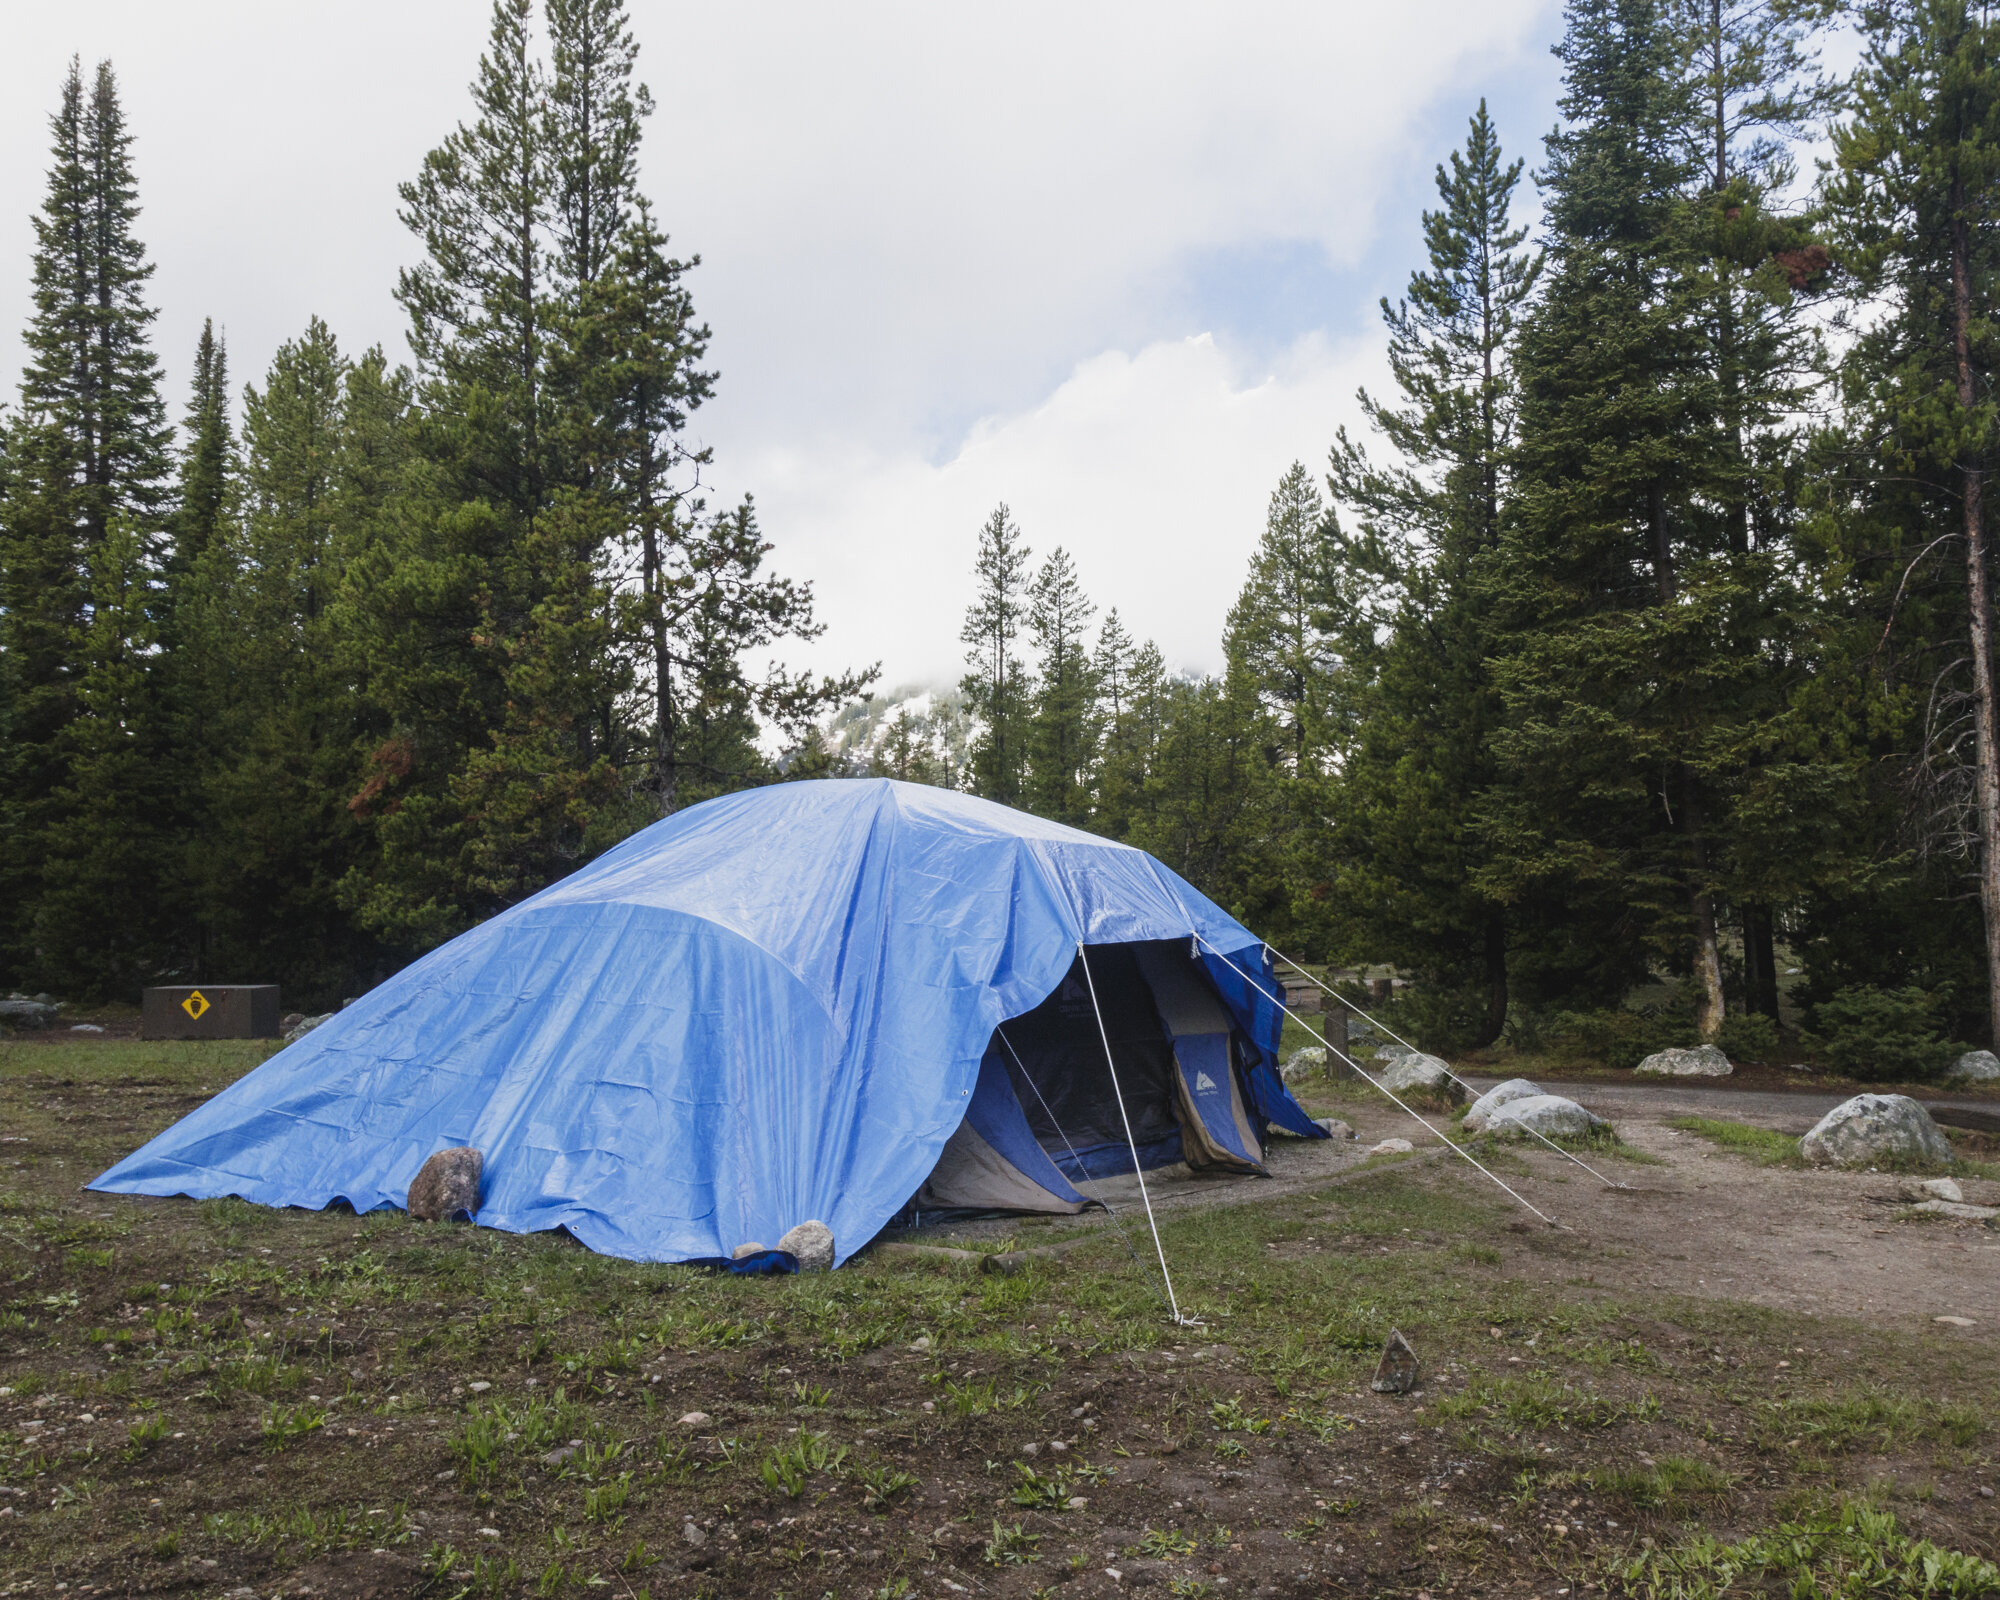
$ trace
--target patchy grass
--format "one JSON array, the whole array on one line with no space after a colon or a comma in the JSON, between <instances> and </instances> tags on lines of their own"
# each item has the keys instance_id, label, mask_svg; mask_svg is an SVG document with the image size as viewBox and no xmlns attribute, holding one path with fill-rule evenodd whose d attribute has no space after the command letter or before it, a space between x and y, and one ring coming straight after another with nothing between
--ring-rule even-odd
<instances>
[{"instance_id":1,"label":"patchy grass","mask_svg":"<svg viewBox=\"0 0 2000 1600\"><path fill-rule=\"evenodd\" d=\"M1162 1593L1237 1595L1308 1570L1326 1592L1515 1595L1605 1581L1627 1593L1696 1595L1726 1567L1768 1587L1866 1558L1899 1582L1932 1556L1967 1563L1994 1555L1991 1449L2000 1378L1985 1343L1600 1285L1587 1239L1530 1231L1473 1175L1435 1164L1266 1202L1162 1215L1161 1230L1190 1328L1168 1321L1150 1262L1101 1225L1062 1223L1032 1233L1083 1242L1008 1278L865 1252L836 1275L753 1281L592 1256L565 1239L416 1224L399 1214L279 1213L233 1201L117 1201L77 1185L264 1055L262 1046L0 1046L0 1152L0 1590L278 1592L462 1595L934 1595L948 1581L973 1592L1099 1594L1082 1581L1127 1544L1158 1568ZM1805 1515L1802 1497L1894 1481L1929 1486L1897 1502L1894 1536ZM1381 1397L1367 1383L1392 1326L1421 1352L1423 1394ZM1790 1569L1771 1540L1800 1527L1817 1552ZM1687 1541L1690 1519L1718 1530L1708 1556Z\"/></svg>"},{"instance_id":2,"label":"patchy grass","mask_svg":"<svg viewBox=\"0 0 2000 1600\"><path fill-rule=\"evenodd\" d=\"M1976 1600L2000 1592L2000 1567L1979 1557L1946 1549L1903 1530L1894 1514L1858 1502L1816 1507L1751 1537L1727 1544L1703 1532L1667 1550L1646 1551L1614 1572L1626 1593L1649 1600L1721 1600L1722 1596L1779 1593L1810 1600L1873 1600L1879 1596L1933 1597L1937 1600Z\"/></svg>"},{"instance_id":3,"label":"patchy grass","mask_svg":"<svg viewBox=\"0 0 2000 1600\"><path fill-rule=\"evenodd\" d=\"M1669 1120L1666 1126L1698 1135L1733 1153L1744 1155L1761 1165L1799 1168L1805 1165L1799 1153L1799 1139L1743 1123L1702 1117L1683 1117Z\"/></svg>"}]
</instances>

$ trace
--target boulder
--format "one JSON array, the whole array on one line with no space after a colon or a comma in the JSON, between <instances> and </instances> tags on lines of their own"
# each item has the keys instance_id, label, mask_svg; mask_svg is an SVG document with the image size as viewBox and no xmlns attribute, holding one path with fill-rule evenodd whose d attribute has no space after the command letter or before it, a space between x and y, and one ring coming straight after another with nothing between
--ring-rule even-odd
<instances>
[{"instance_id":1,"label":"boulder","mask_svg":"<svg viewBox=\"0 0 2000 1600\"><path fill-rule=\"evenodd\" d=\"M282 1043L287 1044L294 1042L331 1018L332 1012L313 1016L300 1016L283 1032Z\"/></svg>"},{"instance_id":2,"label":"boulder","mask_svg":"<svg viewBox=\"0 0 2000 1600\"><path fill-rule=\"evenodd\" d=\"M1907 1183L1903 1187L1904 1196L1911 1200L1921 1202L1937 1200L1954 1203L1963 1203L1964 1195L1960 1185L1952 1178L1935 1178Z\"/></svg>"},{"instance_id":3,"label":"boulder","mask_svg":"<svg viewBox=\"0 0 2000 1600\"><path fill-rule=\"evenodd\" d=\"M1611 1125L1573 1101L1557 1095L1538 1094L1505 1102L1486 1119L1486 1130L1496 1134L1527 1132L1549 1138L1586 1135L1596 1130L1607 1128Z\"/></svg>"},{"instance_id":4,"label":"boulder","mask_svg":"<svg viewBox=\"0 0 2000 1600\"><path fill-rule=\"evenodd\" d=\"M1962 1053L1946 1072L1946 1079L1957 1081L1979 1081L2000 1080L2000 1058L1988 1050L1976 1050Z\"/></svg>"},{"instance_id":5,"label":"boulder","mask_svg":"<svg viewBox=\"0 0 2000 1600\"><path fill-rule=\"evenodd\" d=\"M780 1237L776 1249L795 1256L802 1271L824 1271L833 1268L835 1253L835 1239L833 1233L824 1223L817 1220L810 1220L796 1225Z\"/></svg>"},{"instance_id":6,"label":"boulder","mask_svg":"<svg viewBox=\"0 0 2000 1600\"><path fill-rule=\"evenodd\" d=\"M1508 1080L1485 1092L1470 1107L1464 1120L1465 1130L1476 1133L1485 1131L1488 1120L1498 1108L1513 1101L1542 1095L1540 1087L1528 1080L1516 1078Z\"/></svg>"},{"instance_id":7,"label":"boulder","mask_svg":"<svg viewBox=\"0 0 2000 1600\"><path fill-rule=\"evenodd\" d=\"M60 1008L45 996L32 998L17 994L0 1001L0 1023L28 1029L44 1029L54 1023Z\"/></svg>"},{"instance_id":8,"label":"boulder","mask_svg":"<svg viewBox=\"0 0 2000 1600\"><path fill-rule=\"evenodd\" d=\"M1916 1101L1904 1095L1860 1094L1829 1111L1801 1141L1801 1154L1812 1165L1855 1168L1876 1165L1918 1164L1941 1165L1954 1159L1951 1147L1926 1110Z\"/></svg>"},{"instance_id":9,"label":"boulder","mask_svg":"<svg viewBox=\"0 0 2000 1600\"><path fill-rule=\"evenodd\" d=\"M1316 1125L1325 1130L1330 1137L1336 1140L1352 1140L1357 1137L1355 1131L1350 1124L1341 1119L1329 1117L1316 1119Z\"/></svg>"},{"instance_id":10,"label":"boulder","mask_svg":"<svg viewBox=\"0 0 2000 1600\"><path fill-rule=\"evenodd\" d=\"M483 1154L473 1147L454 1147L435 1152L423 1165L409 1189L406 1208L412 1217L424 1221L455 1220L461 1215L471 1221L479 1210Z\"/></svg>"},{"instance_id":11,"label":"boulder","mask_svg":"<svg viewBox=\"0 0 2000 1600\"><path fill-rule=\"evenodd\" d=\"M1464 1086L1451 1073L1445 1062L1437 1057L1413 1052L1401 1058L1382 1075L1382 1084L1395 1093L1425 1095L1453 1104L1461 1103L1467 1098Z\"/></svg>"},{"instance_id":12,"label":"boulder","mask_svg":"<svg viewBox=\"0 0 2000 1600\"><path fill-rule=\"evenodd\" d=\"M1733 1066L1723 1051L1715 1045L1702 1045L1690 1048L1671 1048L1648 1056L1638 1064L1636 1071L1640 1074L1686 1077L1726 1077L1733 1074Z\"/></svg>"},{"instance_id":13,"label":"boulder","mask_svg":"<svg viewBox=\"0 0 2000 1600\"><path fill-rule=\"evenodd\" d=\"M1312 1077L1324 1076L1328 1069L1328 1051L1322 1046L1309 1046L1295 1051L1283 1064L1281 1074L1283 1081L1288 1084L1300 1082Z\"/></svg>"}]
</instances>

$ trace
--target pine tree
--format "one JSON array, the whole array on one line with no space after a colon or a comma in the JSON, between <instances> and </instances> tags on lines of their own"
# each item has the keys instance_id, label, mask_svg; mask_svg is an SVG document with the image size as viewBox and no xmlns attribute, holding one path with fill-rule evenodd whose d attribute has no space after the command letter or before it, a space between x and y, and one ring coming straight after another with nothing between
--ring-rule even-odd
<instances>
[{"instance_id":1,"label":"pine tree","mask_svg":"<svg viewBox=\"0 0 2000 1600\"><path fill-rule=\"evenodd\" d=\"M631 84L638 54L623 0L547 0L551 61L544 137L554 172L554 269L560 281L579 292L608 272L635 212L637 164L642 119L654 109L646 86Z\"/></svg>"},{"instance_id":2,"label":"pine tree","mask_svg":"<svg viewBox=\"0 0 2000 1600\"><path fill-rule=\"evenodd\" d=\"M1501 635L1496 671L1509 723L1495 741L1505 778L1484 806L1491 861L1477 875L1478 888L1498 901L1569 899L1583 917L1603 919L1585 968L1550 975L1549 982L1620 993L1654 956L1692 969L1698 1035L1716 1038L1725 1010L1716 902L1729 830L1730 783L1744 762L1742 717L1762 674L1754 648L1760 597L1740 572L1715 559L1728 545L1706 509L1726 465L1717 439L1718 387L1702 333L1705 297L1689 242L1689 198L1701 181L1686 135L1699 119L1681 64L1683 52L1657 0L1572 0L1561 54L1566 66L1565 127L1548 139L1551 281L1520 342L1521 399L1513 513L1505 523L1489 589Z\"/></svg>"},{"instance_id":3,"label":"pine tree","mask_svg":"<svg viewBox=\"0 0 2000 1600\"><path fill-rule=\"evenodd\" d=\"M74 810L78 762L95 771L117 746L94 719L88 736L71 731L80 717L155 715L158 696L133 690L129 674L150 672L168 496L167 428L148 331L155 314L143 298L152 269L134 232L138 211L128 132L109 63L100 64L89 87L73 61L51 124L53 160L36 231L29 355L9 451L11 481L0 538L0 607L12 695L0 898L11 910L9 958L19 973L40 970L95 993L125 985L159 949L161 863L151 858L118 898L147 910L116 927L106 923L98 949L67 911L44 907L44 894L71 897L104 857ZM44 909L60 928L55 947L43 944ZM105 636L113 618L135 630L122 642ZM151 726L124 731L144 746L159 733ZM118 597L109 618L96 613L101 595ZM120 530L115 550L105 550L114 523Z\"/></svg>"},{"instance_id":4,"label":"pine tree","mask_svg":"<svg viewBox=\"0 0 2000 1600\"><path fill-rule=\"evenodd\" d=\"M1096 608L1084 594L1067 551L1057 546L1044 561L1027 595L1027 620L1039 652L1038 684L1028 727L1028 801L1036 813L1079 827L1090 818L1098 739L1095 711L1096 686L1086 635Z\"/></svg>"},{"instance_id":5,"label":"pine tree","mask_svg":"<svg viewBox=\"0 0 2000 1600\"><path fill-rule=\"evenodd\" d=\"M1855 718L1902 735L1903 801L1915 801L1917 842L1967 866L1976 883L1986 936L1979 978L1990 1036L2000 1040L2000 735L1996 735L1991 543L1985 524L1984 487L2000 458L1993 387L2000 323L1993 287L2000 272L2000 235L1994 228L2000 176L2000 23L1963 0L1909 0L1859 12L1867 52L1853 88L1850 119L1835 130L1836 165L1826 196L1841 260L1853 273L1859 298L1884 313L1858 326L1843 363L1843 386L1854 422L1819 519L1818 542L1829 581L1846 589L1857 613L1850 648L1867 649L1868 687ZM1933 905L1916 909L1917 920L1937 924L1945 913Z\"/></svg>"},{"instance_id":6,"label":"pine tree","mask_svg":"<svg viewBox=\"0 0 2000 1600\"><path fill-rule=\"evenodd\" d=\"M1026 721L1033 685L1016 649L1026 611L1031 551L1004 503L996 507L980 530L975 569L977 592L960 631L971 670L960 682L969 710L982 726L972 750L972 786L978 794L1009 804L1017 804L1023 793L1027 750Z\"/></svg>"},{"instance_id":7,"label":"pine tree","mask_svg":"<svg viewBox=\"0 0 2000 1600\"><path fill-rule=\"evenodd\" d=\"M1497 1040L1508 1011L1510 925L1526 921L1526 906L1509 907L1473 887L1482 859L1477 831L1463 825L1495 778L1491 738L1501 710L1486 664L1495 644L1477 577L1498 545L1518 398L1512 360L1518 322L1538 283L1542 261L1511 216L1523 162L1507 162L1483 101L1471 120L1466 143L1435 176L1440 208L1423 214L1427 264L1412 275L1405 300L1382 303L1397 394L1392 400L1363 395L1365 412L1394 456L1382 465L1343 432L1333 453L1328 487L1362 530L1363 563L1375 565L1392 612L1379 653L1356 641L1368 666L1355 746L1338 783L1334 857L1325 909L1328 942L1360 958L1387 959L1418 972L1432 991L1451 996L1480 992L1464 1037L1477 1046Z\"/></svg>"},{"instance_id":8,"label":"pine tree","mask_svg":"<svg viewBox=\"0 0 2000 1600\"><path fill-rule=\"evenodd\" d=\"M233 437L230 423L226 343L214 334L212 321L206 321L196 351L192 391L185 416L177 505L173 521L174 545L169 569L181 571L190 567L217 541L229 513L235 466Z\"/></svg>"}]
</instances>

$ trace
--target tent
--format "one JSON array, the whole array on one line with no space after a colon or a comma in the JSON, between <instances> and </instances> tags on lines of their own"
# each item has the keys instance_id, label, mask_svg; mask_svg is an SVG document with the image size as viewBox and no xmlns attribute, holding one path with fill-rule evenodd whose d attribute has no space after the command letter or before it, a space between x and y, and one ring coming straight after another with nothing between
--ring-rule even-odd
<instances>
[{"instance_id":1,"label":"tent","mask_svg":"<svg viewBox=\"0 0 2000 1600\"><path fill-rule=\"evenodd\" d=\"M1201 1170L1256 1170L1268 1129L1323 1136L1280 1082L1270 957L1258 939L1145 852L950 791L883 780L820 780L776 785L700 804L634 835L584 868L411 964L94 1180L96 1192L241 1198L274 1206L400 1208L423 1161L442 1148L472 1145L485 1155L480 1225L522 1232L562 1228L601 1253L658 1262L713 1258L811 1219L827 1223L843 1260L916 1197L937 1206L1069 1210L1086 1203L1079 1182L1173 1161Z\"/></svg>"}]
</instances>

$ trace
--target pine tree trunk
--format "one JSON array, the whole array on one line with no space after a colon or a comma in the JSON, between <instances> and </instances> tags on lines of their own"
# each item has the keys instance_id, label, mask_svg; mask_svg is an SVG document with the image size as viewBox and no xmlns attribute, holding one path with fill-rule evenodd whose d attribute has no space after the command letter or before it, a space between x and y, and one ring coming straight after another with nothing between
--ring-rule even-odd
<instances>
[{"instance_id":1,"label":"pine tree trunk","mask_svg":"<svg viewBox=\"0 0 2000 1600\"><path fill-rule=\"evenodd\" d=\"M1496 907L1489 912L1484 931L1484 962L1487 993L1487 1006L1478 1034L1473 1042L1473 1048L1483 1048L1498 1042L1504 1030L1509 1000L1506 957L1507 953L1506 925L1504 913Z\"/></svg>"},{"instance_id":2,"label":"pine tree trunk","mask_svg":"<svg viewBox=\"0 0 2000 1600\"><path fill-rule=\"evenodd\" d=\"M1779 1015L1775 947L1774 917L1770 906L1752 903L1743 907L1747 1010L1778 1020Z\"/></svg>"},{"instance_id":3,"label":"pine tree trunk","mask_svg":"<svg viewBox=\"0 0 2000 1600\"><path fill-rule=\"evenodd\" d=\"M1695 943L1693 969L1697 986L1696 1017L1697 1035L1704 1044L1718 1039L1725 1015L1718 936L1712 895L1707 884L1708 865L1707 846L1693 775L1683 766L1679 773L1682 792L1682 828L1687 837L1692 875L1689 907ZM1677 584L1662 488L1657 482L1650 489L1648 506L1657 592L1662 606L1671 605L1677 595Z\"/></svg>"},{"instance_id":4,"label":"pine tree trunk","mask_svg":"<svg viewBox=\"0 0 2000 1600\"><path fill-rule=\"evenodd\" d=\"M1994 672L1991 652L1992 618L1983 529L1982 469L1970 459L1963 464L1963 511L1967 550L1968 597L1975 683L1976 791L1980 831L1979 888L1985 926L1991 1037L2000 1042L2000 747L1996 747ZM1971 294L1969 229L1963 180L1955 175L1951 195L1952 316L1959 404L1968 417L1976 403L1970 353Z\"/></svg>"}]
</instances>

